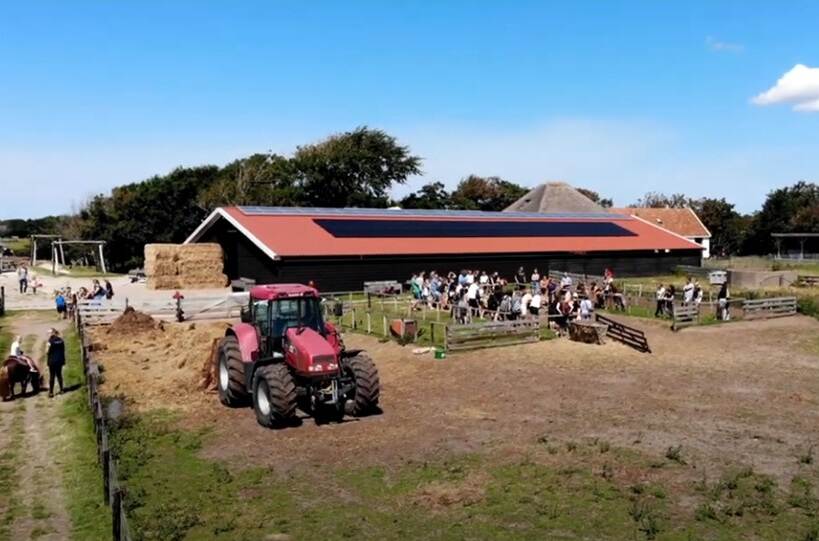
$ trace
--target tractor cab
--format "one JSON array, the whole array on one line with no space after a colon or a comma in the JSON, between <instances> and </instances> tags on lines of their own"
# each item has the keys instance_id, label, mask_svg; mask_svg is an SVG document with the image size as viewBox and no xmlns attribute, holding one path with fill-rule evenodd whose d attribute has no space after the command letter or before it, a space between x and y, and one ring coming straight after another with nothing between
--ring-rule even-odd
<instances>
[{"instance_id":1,"label":"tractor cab","mask_svg":"<svg viewBox=\"0 0 819 541\"><path fill-rule=\"evenodd\" d=\"M242 320L257 328L263 347L262 355L270 355L275 351L282 351L282 340L286 337L288 329L293 328L300 334L307 328L324 336L325 331L321 303L317 291L313 288L298 284L274 284L254 287L250 292L249 306L242 314Z\"/></svg>"}]
</instances>

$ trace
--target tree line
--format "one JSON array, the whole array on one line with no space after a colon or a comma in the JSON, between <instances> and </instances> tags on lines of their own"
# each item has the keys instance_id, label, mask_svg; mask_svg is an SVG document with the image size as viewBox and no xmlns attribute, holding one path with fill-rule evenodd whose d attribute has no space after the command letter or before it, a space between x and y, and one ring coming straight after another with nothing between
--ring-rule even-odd
<instances>
[{"instance_id":1,"label":"tree line","mask_svg":"<svg viewBox=\"0 0 819 541\"><path fill-rule=\"evenodd\" d=\"M167 174L114 188L109 195L100 194L88 201L76 215L47 217L33 220L8 220L0 224L4 236L59 233L65 237L104 240L110 268L122 272L141 265L144 244L154 242L182 242L216 206L245 205L384 208L392 206L415 209L450 209L500 211L524 195L528 188L496 176L467 175L450 192L439 179L429 182L397 201L390 197L391 189L422 173L422 159L382 130L360 127L351 131L334 135L316 143L300 146L289 156L272 153L251 155L222 166L180 167ZM712 252L716 254L767 254L775 250L771 232L819 231L819 185L801 180L793 185L770 192L760 211L749 215L740 214L725 198L691 198L683 194L648 193L630 206L653 207L692 207L712 233ZM604 207L612 207L612 201L591 190L579 188L582 193Z\"/></svg>"}]
</instances>

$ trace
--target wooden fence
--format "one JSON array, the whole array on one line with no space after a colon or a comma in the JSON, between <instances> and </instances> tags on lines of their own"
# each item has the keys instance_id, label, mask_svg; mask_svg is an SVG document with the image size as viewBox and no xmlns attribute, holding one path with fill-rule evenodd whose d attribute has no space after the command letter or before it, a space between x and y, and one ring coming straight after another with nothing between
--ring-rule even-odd
<instances>
[{"instance_id":1,"label":"wooden fence","mask_svg":"<svg viewBox=\"0 0 819 541\"><path fill-rule=\"evenodd\" d=\"M791 316L797 314L797 301L796 297L780 297L776 298L768 298L749 300L744 300L743 305L744 319L757 319L778 317Z\"/></svg>"},{"instance_id":2,"label":"wooden fence","mask_svg":"<svg viewBox=\"0 0 819 541\"><path fill-rule=\"evenodd\" d=\"M88 398L88 403L93 419L95 432L97 441L98 461L102 469L103 477L102 495L104 504L110 508L112 520L112 540L117 541L128 541L132 539L125 510L126 491L118 476L116 459L112 455L109 443L109 432L106 414L98 389L100 374L98 364L94 361L90 342L85 335L82 317L78 315L76 321L76 327L80 338L82 363L84 368Z\"/></svg>"},{"instance_id":3,"label":"wooden fence","mask_svg":"<svg viewBox=\"0 0 819 541\"><path fill-rule=\"evenodd\" d=\"M799 275L798 280L799 284L804 286L811 287L819 287L819 276L813 275Z\"/></svg>"},{"instance_id":4,"label":"wooden fence","mask_svg":"<svg viewBox=\"0 0 819 541\"><path fill-rule=\"evenodd\" d=\"M4 316L5 314L5 288L4 286L0 286L0 317Z\"/></svg>"},{"instance_id":5,"label":"wooden fence","mask_svg":"<svg viewBox=\"0 0 819 541\"><path fill-rule=\"evenodd\" d=\"M218 319L238 317L242 307L247 306L248 300L248 293L239 292L237 293L182 297L178 302L169 295L168 299L148 300L136 303L129 302L129 298L108 300L106 299L92 300L85 299L78 302L77 311L86 325L94 325L109 324L129 306L158 319L173 320L177 319L177 309L181 308L184 321L207 319Z\"/></svg>"},{"instance_id":6,"label":"wooden fence","mask_svg":"<svg viewBox=\"0 0 819 541\"><path fill-rule=\"evenodd\" d=\"M540 341L540 322L536 320L518 320L510 321L479 323L460 325L446 325L445 345L446 351L459 351L499 346L513 345Z\"/></svg>"},{"instance_id":7,"label":"wooden fence","mask_svg":"<svg viewBox=\"0 0 819 541\"><path fill-rule=\"evenodd\" d=\"M686 304L673 304L672 309L672 330L676 331L687 326L697 325L699 321L699 306L695 303L690 303Z\"/></svg>"},{"instance_id":8,"label":"wooden fence","mask_svg":"<svg viewBox=\"0 0 819 541\"><path fill-rule=\"evenodd\" d=\"M636 328L625 325L608 317L596 314L596 321L606 324L608 328L606 336L631 347L641 352L648 353L652 353L644 332Z\"/></svg>"}]
</instances>

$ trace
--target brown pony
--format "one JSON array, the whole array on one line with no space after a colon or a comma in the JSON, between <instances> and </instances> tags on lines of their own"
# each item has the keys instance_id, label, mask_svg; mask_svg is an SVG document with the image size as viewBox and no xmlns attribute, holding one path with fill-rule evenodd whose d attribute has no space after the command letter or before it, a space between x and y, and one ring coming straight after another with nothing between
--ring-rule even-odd
<instances>
[{"instance_id":1,"label":"brown pony","mask_svg":"<svg viewBox=\"0 0 819 541\"><path fill-rule=\"evenodd\" d=\"M14 390L17 383L21 385L21 394L25 394L29 383L31 383L33 392L38 393L42 387L43 379L42 371L38 372L32 370L29 363L25 360L16 356L9 356L3 363L2 368L0 368L0 396L4 400L14 399L15 395Z\"/></svg>"}]
</instances>

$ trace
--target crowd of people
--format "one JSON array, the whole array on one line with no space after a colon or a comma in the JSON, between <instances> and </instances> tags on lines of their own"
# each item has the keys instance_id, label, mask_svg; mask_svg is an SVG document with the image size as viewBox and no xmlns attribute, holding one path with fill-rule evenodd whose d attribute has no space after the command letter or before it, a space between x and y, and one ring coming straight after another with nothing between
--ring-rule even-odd
<instances>
[{"instance_id":1,"label":"crowd of people","mask_svg":"<svg viewBox=\"0 0 819 541\"><path fill-rule=\"evenodd\" d=\"M673 284L658 284L655 294L656 304L655 317L673 317L673 308L675 299L677 296L677 290ZM682 289L682 306L689 306L693 305L698 307L702 304L704 297L704 290L698 281L689 276L685 284ZM717 319L722 320L730 320L729 305L729 298L730 298L727 281L721 285L717 298L718 302L717 307Z\"/></svg>"},{"instance_id":2,"label":"crowd of people","mask_svg":"<svg viewBox=\"0 0 819 541\"><path fill-rule=\"evenodd\" d=\"M55 304L58 315L64 319L73 319L79 300L95 300L100 301L104 299L112 299L114 295L113 287L109 280L104 280L102 284L99 279L94 279L90 288L80 287L75 291L69 286L54 291Z\"/></svg>"},{"instance_id":3,"label":"crowd of people","mask_svg":"<svg viewBox=\"0 0 819 541\"><path fill-rule=\"evenodd\" d=\"M441 275L434 271L429 273L421 272L411 276L410 285L414 309L424 305L432 309L449 310L453 319L461 323L469 323L474 318L491 319L495 321L546 318L562 332L567 329L570 321L574 319L591 319L595 309L610 305L625 308L625 300L615 286L613 273L607 269L600 283L595 281L575 283L569 273L563 273L558 280L542 273L536 268L529 273L521 266L511 282L496 272L464 269L458 273L451 272L446 275Z\"/></svg>"},{"instance_id":4,"label":"crowd of people","mask_svg":"<svg viewBox=\"0 0 819 541\"><path fill-rule=\"evenodd\" d=\"M521 266L510 281L495 272L465 269L458 273L452 272L445 275L424 271L414 274L409 282L413 308L427 307L431 309L448 310L455 321L468 324L474 318L489 319L497 321L547 317L559 330L565 330L572 319L591 319L595 310L602 308L625 311L627 298L615 285L613 271L605 269L602 279L575 282L570 274L563 273L554 279L535 268L529 273ZM684 285L680 290L672 284L658 284L655 294L656 302L655 317L671 317L675 300L683 305L699 305L703 302L705 291L698 280L688 277ZM730 320L728 285L723 283L717 297L717 319Z\"/></svg>"}]
</instances>

